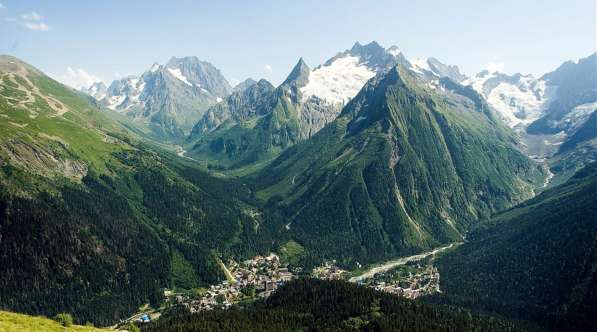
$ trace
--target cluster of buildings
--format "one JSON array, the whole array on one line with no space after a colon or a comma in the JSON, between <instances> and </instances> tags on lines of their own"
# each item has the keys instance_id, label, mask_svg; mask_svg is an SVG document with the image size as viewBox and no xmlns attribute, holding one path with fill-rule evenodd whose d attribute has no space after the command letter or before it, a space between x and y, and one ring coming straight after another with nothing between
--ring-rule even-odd
<instances>
[{"instance_id":1,"label":"cluster of buildings","mask_svg":"<svg viewBox=\"0 0 597 332\"><path fill-rule=\"evenodd\" d=\"M257 256L252 259L243 262L239 264L231 260L228 268L228 280L222 282L216 285L211 285L209 289L198 298L190 301L179 301L192 312L204 310L211 310L217 308L227 308L234 304L244 300L252 300L256 298L265 298L269 296L282 284L295 278L297 276L281 265L279 257L273 253L267 256Z\"/></svg>"},{"instance_id":2,"label":"cluster of buildings","mask_svg":"<svg viewBox=\"0 0 597 332\"><path fill-rule=\"evenodd\" d=\"M212 285L198 296L173 295L169 290L165 292L166 297L194 312L205 310L225 309L239 302L252 301L258 298L267 298L281 285L297 277L296 270L290 271L287 267L282 265L278 256L273 253L267 256L259 255L251 259L238 263L230 259L226 270L227 280L215 285ZM386 272L377 273L371 278L360 281L358 283L375 289L412 299L425 295L439 292L439 272L433 265L417 265L415 266L402 266ZM328 261L321 266L314 268L311 273L311 277L327 280L348 279L349 273L335 265L336 261Z\"/></svg>"},{"instance_id":3,"label":"cluster of buildings","mask_svg":"<svg viewBox=\"0 0 597 332\"><path fill-rule=\"evenodd\" d=\"M424 267L417 265L414 273L410 272L404 277L399 270L376 274L372 279L365 283L368 286L380 291L391 293L411 299L415 299L420 296L440 292L439 283L439 272L436 267L429 265Z\"/></svg>"},{"instance_id":4,"label":"cluster of buildings","mask_svg":"<svg viewBox=\"0 0 597 332\"><path fill-rule=\"evenodd\" d=\"M321 266L317 267L312 270L312 277L325 280L331 280L344 279L347 275L347 271L340 268L335 265L335 260L330 261L326 262Z\"/></svg>"}]
</instances>

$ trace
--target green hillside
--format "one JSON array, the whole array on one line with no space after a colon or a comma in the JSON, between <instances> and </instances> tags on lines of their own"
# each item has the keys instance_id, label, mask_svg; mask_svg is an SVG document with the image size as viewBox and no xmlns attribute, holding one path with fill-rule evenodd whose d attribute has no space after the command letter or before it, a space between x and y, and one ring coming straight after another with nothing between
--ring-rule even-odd
<instances>
[{"instance_id":1,"label":"green hillside","mask_svg":"<svg viewBox=\"0 0 597 332\"><path fill-rule=\"evenodd\" d=\"M111 330L97 328L88 326L73 325L66 327L55 321L45 317L37 317L20 314L4 311L0 311L0 332L9 332L13 331L24 332L37 332L41 331L46 332L105 332Z\"/></svg>"},{"instance_id":2,"label":"green hillside","mask_svg":"<svg viewBox=\"0 0 597 332\"><path fill-rule=\"evenodd\" d=\"M530 319L547 325L556 330L588 331L597 329L597 321L594 316L597 309L597 200L597 163L592 163L578 172L567 182L546 191L535 198L496 216L470 233L465 244L438 261L442 280L440 284L445 295L442 300L520 319Z\"/></svg>"},{"instance_id":3,"label":"green hillside","mask_svg":"<svg viewBox=\"0 0 597 332\"><path fill-rule=\"evenodd\" d=\"M27 313L53 315L59 312L71 312L79 322L90 321L104 326L125 317L145 303L158 304L163 300L162 288L184 288L204 286L224 278L215 258L220 255L249 256L272 245L269 225L276 225L271 214L261 208L245 186L235 181L218 180L199 171L193 162L143 143L116 122L107 117L79 93L63 86L16 58L3 56L0 63L0 198L0 307Z\"/></svg>"},{"instance_id":4,"label":"green hillside","mask_svg":"<svg viewBox=\"0 0 597 332\"><path fill-rule=\"evenodd\" d=\"M442 91L428 88L408 71L396 67L384 76L369 82L345 108L338 118L307 141L289 148L255 177L257 195L285 212L287 234L320 259L337 258L343 264L367 263L416 252L442 244L461 240L462 236L471 224L530 196L532 189L531 181L539 181L544 177L534 164L512 146L515 142L510 133L495 119L487 106L473 90L448 82L443 82Z\"/></svg>"}]
</instances>

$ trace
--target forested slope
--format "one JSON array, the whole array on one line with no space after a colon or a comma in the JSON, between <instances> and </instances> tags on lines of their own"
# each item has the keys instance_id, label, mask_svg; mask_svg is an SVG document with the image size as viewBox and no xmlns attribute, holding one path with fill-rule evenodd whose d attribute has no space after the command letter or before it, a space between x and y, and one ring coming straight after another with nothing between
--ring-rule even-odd
<instances>
[{"instance_id":1,"label":"forested slope","mask_svg":"<svg viewBox=\"0 0 597 332\"><path fill-rule=\"evenodd\" d=\"M597 163L592 163L576 173L568 182L544 192L535 198L496 216L470 233L465 244L438 261L441 277L441 287L445 295L442 300L472 308L500 313L515 318L536 320L558 330L593 330L597 329L597 252Z\"/></svg>"},{"instance_id":2,"label":"forested slope","mask_svg":"<svg viewBox=\"0 0 597 332\"><path fill-rule=\"evenodd\" d=\"M493 115L489 108L475 92L448 80L440 87L432 89L410 72L397 66L385 75L372 79L344 109L339 117L310 139L286 150L255 177L258 196L285 211L287 219L286 232L320 259L337 259L343 264L367 263L420 251L446 243L460 241L467 228L477 220L529 197L531 193L533 179L541 178L541 173L533 162L516 150L513 136Z\"/></svg>"},{"instance_id":3,"label":"forested slope","mask_svg":"<svg viewBox=\"0 0 597 332\"><path fill-rule=\"evenodd\" d=\"M189 288L213 283L223 277L216 259L220 255L250 255L276 244L269 239L270 214L262 210L247 188L234 180L217 179L197 170L193 162L140 142L135 136L107 117L83 96L49 78L34 68L13 57L1 56L0 64L0 199L0 307L29 313L52 315L58 312L71 312L81 323L88 320L98 324L109 324L129 314L145 303L157 304L163 299L162 288Z\"/></svg>"}]
</instances>

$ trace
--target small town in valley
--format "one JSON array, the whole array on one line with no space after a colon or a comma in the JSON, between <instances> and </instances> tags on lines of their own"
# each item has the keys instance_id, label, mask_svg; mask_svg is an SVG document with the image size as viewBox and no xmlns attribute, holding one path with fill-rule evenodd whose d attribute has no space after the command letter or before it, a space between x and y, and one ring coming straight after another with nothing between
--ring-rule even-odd
<instances>
[{"instance_id":1,"label":"small town in valley","mask_svg":"<svg viewBox=\"0 0 597 332\"><path fill-rule=\"evenodd\" d=\"M440 291L439 284L439 273L437 268L432 265L428 265L417 262L413 262L395 268L386 272L382 272L375 274L372 278L361 281L359 283L375 289L405 297L411 299L415 299L420 296L433 294Z\"/></svg>"},{"instance_id":2,"label":"small town in valley","mask_svg":"<svg viewBox=\"0 0 597 332\"><path fill-rule=\"evenodd\" d=\"M282 263L279 256L273 252L267 255L258 255L252 258L241 262L237 262L231 259L225 264L221 264L226 276L226 280L206 288L197 289L196 292L177 292L170 290L164 290L165 305L157 310L142 310L128 320L143 323L159 317L163 309L174 306L181 306L192 312L219 309L226 309L236 304L248 304L256 300L267 298L279 287L285 283L300 276L307 276L300 267L290 267ZM422 296L440 292L440 277L438 269L432 265L433 257L439 251L416 255L389 262L384 265L372 267L365 271L353 272L338 267L335 260L326 261L321 265L312 269L309 277L326 280L345 280L378 290L411 299L415 299Z\"/></svg>"},{"instance_id":3,"label":"small town in valley","mask_svg":"<svg viewBox=\"0 0 597 332\"><path fill-rule=\"evenodd\" d=\"M284 283L297 277L297 275L281 264L279 257L273 253L265 256L258 255L251 259L238 263L232 260L224 267L226 271L227 279L216 285L212 285L201 293L198 297L194 298L182 295L173 295L168 293L167 301L182 305L187 308L192 312L204 310L210 310L218 308L225 309L236 303L245 302L249 302L259 298L265 298L269 296L280 286Z\"/></svg>"}]
</instances>

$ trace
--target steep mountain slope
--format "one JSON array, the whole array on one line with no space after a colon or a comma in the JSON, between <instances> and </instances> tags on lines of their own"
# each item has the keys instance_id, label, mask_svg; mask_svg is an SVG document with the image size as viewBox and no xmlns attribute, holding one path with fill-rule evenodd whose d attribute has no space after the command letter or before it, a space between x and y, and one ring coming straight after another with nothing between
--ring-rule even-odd
<instances>
[{"instance_id":1,"label":"steep mountain slope","mask_svg":"<svg viewBox=\"0 0 597 332\"><path fill-rule=\"evenodd\" d=\"M461 82L467 79L465 75L461 73L458 67L454 65L447 65L441 62L435 58L431 57L426 59L418 59L410 60L408 64L410 69L426 78L431 80L441 78L449 78L455 82Z\"/></svg>"},{"instance_id":2,"label":"steep mountain slope","mask_svg":"<svg viewBox=\"0 0 597 332\"><path fill-rule=\"evenodd\" d=\"M311 279L300 279L286 284L280 288L269 298L262 303L240 310L226 310L206 311L191 315L183 311L161 319L144 327L143 331L322 331L519 331L514 324L492 317L474 315L464 310L440 307L413 301L341 281L327 281Z\"/></svg>"},{"instance_id":3,"label":"steep mountain slope","mask_svg":"<svg viewBox=\"0 0 597 332\"><path fill-rule=\"evenodd\" d=\"M158 304L162 299L162 287L192 288L214 282L223 277L216 259L217 255L250 255L260 248L272 246L272 240L261 241L257 233L268 232L269 214L257 208L246 187L238 183L214 179L197 170L192 162L143 144L91 104L83 95L52 80L34 68L13 57L1 56L0 61L0 268L0 307L29 313L53 315L64 311L72 313L81 322L92 321L98 324L110 324L127 315L144 303Z\"/></svg>"},{"instance_id":4,"label":"steep mountain slope","mask_svg":"<svg viewBox=\"0 0 597 332\"><path fill-rule=\"evenodd\" d=\"M530 125L527 130L529 134L554 134L563 130L567 132L566 127L576 124L583 119L577 119L577 121L565 121L564 117L574 111L578 106L593 103L597 103L597 91L595 88L597 85L597 52L588 57L581 59L576 63L571 61L566 62L553 72L545 74L542 78L549 85L557 87L555 99L549 106L543 117ZM585 106L584 116L584 120L590 113ZM592 111L596 108L593 104Z\"/></svg>"},{"instance_id":5,"label":"steep mountain slope","mask_svg":"<svg viewBox=\"0 0 597 332\"><path fill-rule=\"evenodd\" d=\"M483 310L491 311L521 319L531 319L550 326L556 330L591 331L597 329L597 321L594 316L597 309L597 199L595 195L597 188L597 163L591 163L577 173L566 183L546 191L535 198L496 216L470 233L465 244L440 259L438 264L442 278L441 288L449 302Z\"/></svg>"},{"instance_id":6,"label":"steep mountain slope","mask_svg":"<svg viewBox=\"0 0 597 332\"><path fill-rule=\"evenodd\" d=\"M535 165L511 146L514 142L510 133L494 117L489 108L474 91L446 79L440 80L441 89L430 89L421 78L400 65L370 81L346 107L338 118L309 140L288 149L256 176L258 195L285 210L288 223L286 227L287 232L316 256L324 259L337 258L343 264L365 263L414 252L444 243L460 240L467 227L476 220L530 196L530 185L524 179L539 173Z\"/></svg>"},{"instance_id":7,"label":"steep mountain slope","mask_svg":"<svg viewBox=\"0 0 597 332\"><path fill-rule=\"evenodd\" d=\"M105 91L101 85L95 84L91 86L87 92L92 96L97 99L100 104L114 111L121 112L129 116L141 125L149 126L152 136L161 140L174 141L180 141L188 134L193 126L201 117L208 107L220 101L230 93L232 89L218 69L208 62L201 61L196 57L188 57L180 58L172 57L165 66L155 64L148 70L140 76L130 76L113 82Z\"/></svg>"},{"instance_id":8,"label":"steep mountain slope","mask_svg":"<svg viewBox=\"0 0 597 332\"><path fill-rule=\"evenodd\" d=\"M225 102L221 102L212 107L206 112L202 118L194 127L190 136L191 141L195 136L201 136L217 128L227 121L233 123L240 123L260 116L271 112L268 108L270 99L274 88L268 81L263 79L258 82L249 79L241 83L241 86L235 87L234 91L230 96L226 98Z\"/></svg>"}]
</instances>

